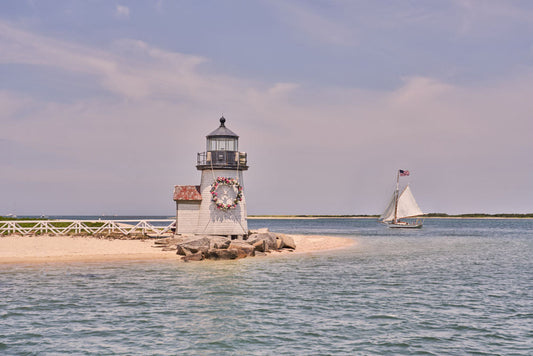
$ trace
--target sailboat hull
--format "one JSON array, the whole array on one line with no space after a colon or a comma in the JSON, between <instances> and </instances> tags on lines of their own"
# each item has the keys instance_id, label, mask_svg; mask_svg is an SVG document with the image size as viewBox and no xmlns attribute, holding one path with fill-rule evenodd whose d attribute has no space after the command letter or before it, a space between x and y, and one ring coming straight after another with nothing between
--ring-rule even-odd
<instances>
[{"instance_id":1,"label":"sailboat hull","mask_svg":"<svg viewBox=\"0 0 533 356\"><path fill-rule=\"evenodd\" d=\"M385 224L390 228L406 228L415 229L420 228L424 225L422 224L396 224L390 223L392 224Z\"/></svg>"}]
</instances>

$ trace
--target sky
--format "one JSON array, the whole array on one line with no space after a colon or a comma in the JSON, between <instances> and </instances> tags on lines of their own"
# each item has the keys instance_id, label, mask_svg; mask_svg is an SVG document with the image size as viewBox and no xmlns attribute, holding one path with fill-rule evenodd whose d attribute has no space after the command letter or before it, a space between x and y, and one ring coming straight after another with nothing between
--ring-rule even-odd
<instances>
[{"instance_id":1,"label":"sky","mask_svg":"<svg viewBox=\"0 0 533 356\"><path fill-rule=\"evenodd\" d=\"M200 185L200 172L195 169L197 152L205 151L205 136L217 128L222 114L227 119L226 126L240 136L239 149L248 153L249 170L243 175L248 214L380 214L394 191L397 169L408 169L412 175L401 178L401 184L409 184L423 212L468 213L533 213L533 1L450 0L430 1L267 0L165 1L58 0L52 1L4 0L0 6L0 215L174 215L173 185Z\"/></svg>"}]
</instances>

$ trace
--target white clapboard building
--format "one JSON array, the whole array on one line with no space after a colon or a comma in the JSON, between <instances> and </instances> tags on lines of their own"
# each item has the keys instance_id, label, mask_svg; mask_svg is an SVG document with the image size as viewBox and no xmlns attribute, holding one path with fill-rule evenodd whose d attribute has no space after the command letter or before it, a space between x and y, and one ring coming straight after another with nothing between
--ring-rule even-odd
<instances>
[{"instance_id":1,"label":"white clapboard building","mask_svg":"<svg viewBox=\"0 0 533 356\"><path fill-rule=\"evenodd\" d=\"M200 186L182 185L176 185L174 191L174 199L176 203L176 234L185 235L193 234L212 235L226 235L234 238L248 234L246 205L243 181L243 171L248 169L246 152L239 152L238 145L239 136L224 126L226 119L222 117L218 128L207 136L207 144L205 152L198 153L196 168L202 172Z\"/></svg>"}]
</instances>

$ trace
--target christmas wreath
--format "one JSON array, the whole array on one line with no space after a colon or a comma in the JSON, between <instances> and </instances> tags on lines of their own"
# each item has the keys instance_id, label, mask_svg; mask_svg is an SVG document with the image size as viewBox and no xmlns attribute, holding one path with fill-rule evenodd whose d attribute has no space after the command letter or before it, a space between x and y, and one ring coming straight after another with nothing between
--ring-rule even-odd
<instances>
[{"instance_id":1,"label":"christmas wreath","mask_svg":"<svg viewBox=\"0 0 533 356\"><path fill-rule=\"evenodd\" d=\"M232 178L221 177L217 177L214 183L212 184L210 192L212 196L212 200L217 208L225 211L232 208L235 208L240 201L242 201L243 189L239 184L236 179ZM217 189L220 185L224 185L232 187L235 191L236 188L237 193L235 199L231 203L225 204L220 201L218 197Z\"/></svg>"}]
</instances>

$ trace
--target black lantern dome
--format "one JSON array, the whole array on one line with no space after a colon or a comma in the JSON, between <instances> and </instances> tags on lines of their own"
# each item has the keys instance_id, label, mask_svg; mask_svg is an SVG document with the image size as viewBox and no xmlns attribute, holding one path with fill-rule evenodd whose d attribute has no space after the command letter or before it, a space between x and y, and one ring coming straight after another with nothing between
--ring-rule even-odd
<instances>
[{"instance_id":1,"label":"black lantern dome","mask_svg":"<svg viewBox=\"0 0 533 356\"><path fill-rule=\"evenodd\" d=\"M229 169L248 170L246 153L238 151L238 142L239 136L225 126L226 119L222 116L220 119L220 126L215 130L206 136L206 152L198 153L197 165L197 169L201 170L208 169Z\"/></svg>"},{"instance_id":2,"label":"black lantern dome","mask_svg":"<svg viewBox=\"0 0 533 356\"><path fill-rule=\"evenodd\" d=\"M219 121L220 121L220 126L214 131L207 135L207 138L214 137L233 137L238 138L239 136L227 128L225 126L226 119L222 116Z\"/></svg>"}]
</instances>

